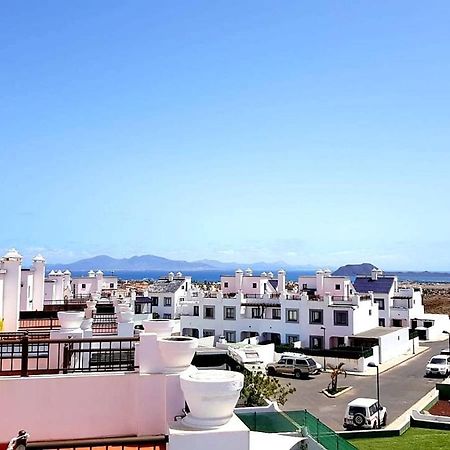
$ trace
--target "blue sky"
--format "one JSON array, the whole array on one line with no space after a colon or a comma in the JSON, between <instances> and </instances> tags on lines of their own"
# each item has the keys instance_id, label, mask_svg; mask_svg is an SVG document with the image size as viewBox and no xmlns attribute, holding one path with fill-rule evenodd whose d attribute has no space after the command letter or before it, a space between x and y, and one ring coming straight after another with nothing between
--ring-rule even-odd
<instances>
[{"instance_id":1,"label":"blue sky","mask_svg":"<svg viewBox=\"0 0 450 450\"><path fill-rule=\"evenodd\" d=\"M450 2L382 1L288 1L75 1L11 1L0 3L0 250L15 246L27 257L41 250L50 262L65 262L102 253L118 257L150 253L173 258L193 259L212 258L228 261L283 260L290 263L337 266L345 263L369 261L388 269L423 269L450 270L450 126Z\"/></svg>"}]
</instances>

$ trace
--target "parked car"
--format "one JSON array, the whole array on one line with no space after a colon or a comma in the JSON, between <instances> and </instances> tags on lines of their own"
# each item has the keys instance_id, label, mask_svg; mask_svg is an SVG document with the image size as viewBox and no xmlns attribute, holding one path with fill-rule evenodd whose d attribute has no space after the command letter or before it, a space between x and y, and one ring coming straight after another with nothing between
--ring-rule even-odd
<instances>
[{"instance_id":1,"label":"parked car","mask_svg":"<svg viewBox=\"0 0 450 450\"><path fill-rule=\"evenodd\" d=\"M438 355L432 357L428 363L426 367L425 376L442 376L446 377L450 375L450 356L442 354Z\"/></svg>"},{"instance_id":2,"label":"parked car","mask_svg":"<svg viewBox=\"0 0 450 450\"><path fill-rule=\"evenodd\" d=\"M357 398L349 403L346 409L343 426L346 429L361 428L371 429L371 428L375 429L379 428L379 424L384 427L387 423L387 412L386 408L378 404L377 399L365 398Z\"/></svg>"},{"instance_id":3,"label":"parked car","mask_svg":"<svg viewBox=\"0 0 450 450\"><path fill-rule=\"evenodd\" d=\"M308 377L310 375L316 374L320 370L316 362L310 357L306 355L293 353L292 354L284 353L279 361L275 363L269 363L266 367L267 375L274 375L279 374L288 375L292 375L296 378Z\"/></svg>"}]
</instances>

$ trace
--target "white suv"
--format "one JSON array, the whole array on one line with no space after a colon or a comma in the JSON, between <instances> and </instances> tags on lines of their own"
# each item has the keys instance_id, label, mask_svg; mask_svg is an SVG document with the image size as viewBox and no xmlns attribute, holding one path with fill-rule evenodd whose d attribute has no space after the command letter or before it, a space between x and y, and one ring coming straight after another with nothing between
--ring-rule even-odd
<instances>
[{"instance_id":1,"label":"white suv","mask_svg":"<svg viewBox=\"0 0 450 450\"><path fill-rule=\"evenodd\" d=\"M432 375L437 376L441 376L446 377L450 375L450 356L444 354L440 354L442 355L433 356L428 363L426 367L426 376L430 376Z\"/></svg>"},{"instance_id":2,"label":"white suv","mask_svg":"<svg viewBox=\"0 0 450 450\"><path fill-rule=\"evenodd\" d=\"M386 408L379 405L376 399L366 398L358 398L348 403L346 411L343 426L345 429L360 428L371 428L376 429L380 426L386 426L387 422L387 412Z\"/></svg>"}]
</instances>

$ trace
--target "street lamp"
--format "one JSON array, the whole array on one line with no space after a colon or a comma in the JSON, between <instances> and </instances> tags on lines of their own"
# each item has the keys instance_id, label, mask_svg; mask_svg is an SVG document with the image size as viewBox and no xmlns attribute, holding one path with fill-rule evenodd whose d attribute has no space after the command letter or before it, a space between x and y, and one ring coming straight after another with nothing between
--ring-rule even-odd
<instances>
[{"instance_id":1,"label":"street lamp","mask_svg":"<svg viewBox=\"0 0 450 450\"><path fill-rule=\"evenodd\" d=\"M327 370L326 369L326 358L325 354L326 348L326 328L325 326L321 326L321 328L323 331L323 349L324 353L323 360L323 371Z\"/></svg>"},{"instance_id":2,"label":"street lamp","mask_svg":"<svg viewBox=\"0 0 450 450\"><path fill-rule=\"evenodd\" d=\"M379 366L376 364L372 362L368 362L368 367L375 367L376 369L376 377L377 391L377 395L378 411L377 409L378 422L377 427L380 428L380 391L379 372Z\"/></svg>"},{"instance_id":3,"label":"street lamp","mask_svg":"<svg viewBox=\"0 0 450 450\"><path fill-rule=\"evenodd\" d=\"M450 332L448 331L443 331L443 333L448 335L448 349L450 352Z\"/></svg>"}]
</instances>

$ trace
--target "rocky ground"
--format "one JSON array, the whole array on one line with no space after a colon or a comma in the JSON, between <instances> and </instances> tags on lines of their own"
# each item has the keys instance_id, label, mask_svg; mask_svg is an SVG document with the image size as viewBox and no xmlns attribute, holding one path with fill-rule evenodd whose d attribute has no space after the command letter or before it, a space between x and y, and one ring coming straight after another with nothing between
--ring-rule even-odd
<instances>
[{"instance_id":1,"label":"rocky ground","mask_svg":"<svg viewBox=\"0 0 450 450\"><path fill-rule=\"evenodd\" d=\"M422 285L423 291L423 299L425 308L425 312L429 313L446 314L450 314L450 284L428 284Z\"/></svg>"}]
</instances>

